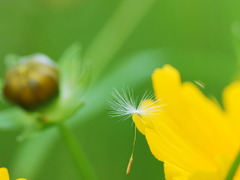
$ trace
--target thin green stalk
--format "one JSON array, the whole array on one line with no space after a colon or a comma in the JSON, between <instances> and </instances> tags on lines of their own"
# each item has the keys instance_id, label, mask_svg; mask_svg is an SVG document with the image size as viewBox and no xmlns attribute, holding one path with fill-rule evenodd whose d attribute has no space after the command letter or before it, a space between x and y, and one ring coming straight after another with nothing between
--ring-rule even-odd
<instances>
[{"instance_id":1,"label":"thin green stalk","mask_svg":"<svg viewBox=\"0 0 240 180\"><path fill-rule=\"evenodd\" d=\"M153 6L157 0L122 0L116 10L111 17L103 27L96 37L87 50L85 54L84 59L90 59L94 61L93 66L94 72L93 70L94 80L96 80L101 74L105 68L124 44L132 33L136 28L147 13Z\"/></svg>"},{"instance_id":2,"label":"thin green stalk","mask_svg":"<svg viewBox=\"0 0 240 180\"><path fill-rule=\"evenodd\" d=\"M232 24L232 32L233 38L232 40L234 49L236 54L237 62L237 66L236 79L239 80L240 78L240 24L237 22L236 22Z\"/></svg>"},{"instance_id":3,"label":"thin green stalk","mask_svg":"<svg viewBox=\"0 0 240 180\"><path fill-rule=\"evenodd\" d=\"M240 165L240 150L236 157L232 165L231 166L229 171L227 175L225 180L233 180L234 177Z\"/></svg>"},{"instance_id":4,"label":"thin green stalk","mask_svg":"<svg viewBox=\"0 0 240 180\"><path fill-rule=\"evenodd\" d=\"M91 166L86 156L84 151L81 147L78 141L73 133L67 125L62 122L61 121L58 125L60 131L67 147L72 157L81 176L83 180L95 180L96 178Z\"/></svg>"}]
</instances>

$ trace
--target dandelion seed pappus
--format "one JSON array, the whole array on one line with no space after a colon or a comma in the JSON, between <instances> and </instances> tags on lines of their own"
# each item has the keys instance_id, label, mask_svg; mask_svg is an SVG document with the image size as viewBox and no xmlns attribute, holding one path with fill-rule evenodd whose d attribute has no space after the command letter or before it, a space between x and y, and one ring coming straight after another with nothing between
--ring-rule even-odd
<instances>
[{"instance_id":1,"label":"dandelion seed pappus","mask_svg":"<svg viewBox=\"0 0 240 180\"><path fill-rule=\"evenodd\" d=\"M121 117L123 121L131 117L132 115L137 114L141 116L144 115L151 115L159 113L161 111L161 107L165 106L164 104L160 104L159 101L161 100L155 100L153 94L151 93L145 92L141 99L139 101L134 97L133 92L133 91L128 89L123 89L119 92L116 88L112 93L113 98L109 100L108 104L108 108L110 109L109 115L112 117ZM126 174L130 174L132 168L134 157L134 153L136 141L136 126L135 124L134 136L131 155L127 165Z\"/></svg>"},{"instance_id":2,"label":"dandelion seed pappus","mask_svg":"<svg viewBox=\"0 0 240 180\"><path fill-rule=\"evenodd\" d=\"M164 104L160 104L159 101L161 100L154 100L154 97L152 93L146 92L144 94L140 100L138 100L134 97L133 92L133 91L128 89L123 89L119 92L116 88L112 93L112 98L108 102L109 115L112 117L122 117L123 120L130 118L133 114L143 115L147 114L151 114L158 113L161 107L165 106ZM147 101L150 101L150 103L143 103Z\"/></svg>"}]
</instances>

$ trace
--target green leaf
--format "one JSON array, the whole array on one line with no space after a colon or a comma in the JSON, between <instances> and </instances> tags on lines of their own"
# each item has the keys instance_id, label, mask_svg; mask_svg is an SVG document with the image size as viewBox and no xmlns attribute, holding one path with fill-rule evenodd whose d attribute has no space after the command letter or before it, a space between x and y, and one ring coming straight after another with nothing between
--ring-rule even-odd
<instances>
[{"instance_id":1,"label":"green leaf","mask_svg":"<svg viewBox=\"0 0 240 180\"><path fill-rule=\"evenodd\" d=\"M2 109L0 112L0 129L3 130L7 130L14 129L22 127L26 127L33 123L33 118L22 110L18 108L8 108L6 109Z\"/></svg>"},{"instance_id":2,"label":"green leaf","mask_svg":"<svg viewBox=\"0 0 240 180\"><path fill-rule=\"evenodd\" d=\"M236 54L237 54L238 65L237 69L238 67L238 79L240 76L240 71L239 73L240 69L240 22L235 22L234 24L233 22L232 29L233 39L233 43L235 50Z\"/></svg>"},{"instance_id":3,"label":"green leaf","mask_svg":"<svg viewBox=\"0 0 240 180\"><path fill-rule=\"evenodd\" d=\"M81 57L81 49L79 45L78 44L74 44L65 51L59 61L60 76L60 98L64 101L68 99L72 99L74 95L79 94L79 90L80 91L86 88L86 86L89 82L90 72L90 65L89 61L84 61Z\"/></svg>"}]
</instances>

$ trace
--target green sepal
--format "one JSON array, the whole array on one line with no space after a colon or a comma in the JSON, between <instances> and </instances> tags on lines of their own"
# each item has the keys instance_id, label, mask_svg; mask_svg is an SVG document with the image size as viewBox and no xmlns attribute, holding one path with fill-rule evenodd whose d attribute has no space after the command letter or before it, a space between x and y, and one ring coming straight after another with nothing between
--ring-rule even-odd
<instances>
[{"instance_id":1,"label":"green sepal","mask_svg":"<svg viewBox=\"0 0 240 180\"><path fill-rule=\"evenodd\" d=\"M60 74L59 91L59 95L54 101L38 110L39 114L39 120L44 119L43 123L49 123L49 124L64 120L68 118L74 114L83 104L82 96L88 85L90 81L90 73L91 73L89 61L84 61L81 57L81 49L78 44L74 44L64 52L62 56L58 62L58 66Z\"/></svg>"}]
</instances>

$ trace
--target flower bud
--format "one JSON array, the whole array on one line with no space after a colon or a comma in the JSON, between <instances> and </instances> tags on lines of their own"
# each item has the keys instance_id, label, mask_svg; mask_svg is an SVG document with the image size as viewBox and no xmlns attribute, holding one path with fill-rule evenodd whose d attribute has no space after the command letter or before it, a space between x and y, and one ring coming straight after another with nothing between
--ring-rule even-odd
<instances>
[{"instance_id":1,"label":"flower bud","mask_svg":"<svg viewBox=\"0 0 240 180\"><path fill-rule=\"evenodd\" d=\"M49 101L55 96L56 96L58 92L59 74L57 69L54 63L46 55L34 55L30 56L20 59L19 63L15 66L8 69L5 76L5 80L3 89L3 93L6 98L10 101L22 107L27 110L32 110L44 104Z\"/></svg>"}]
</instances>

